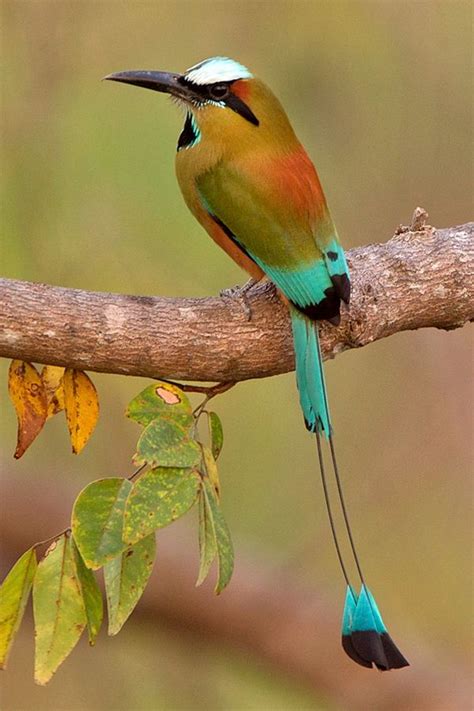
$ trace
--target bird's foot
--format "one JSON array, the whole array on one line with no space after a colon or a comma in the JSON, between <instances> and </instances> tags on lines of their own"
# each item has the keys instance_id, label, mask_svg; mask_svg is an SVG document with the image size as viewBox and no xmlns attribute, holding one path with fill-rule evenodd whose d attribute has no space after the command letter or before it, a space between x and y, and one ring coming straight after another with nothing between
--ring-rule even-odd
<instances>
[{"instance_id":1,"label":"bird's foot","mask_svg":"<svg viewBox=\"0 0 474 711\"><path fill-rule=\"evenodd\" d=\"M237 301L239 305L246 317L247 321L250 321L252 316L251 307L248 298L248 294L257 283L260 281L251 277L244 285L240 286L239 285L224 289L220 293L220 297L227 298Z\"/></svg>"}]
</instances>

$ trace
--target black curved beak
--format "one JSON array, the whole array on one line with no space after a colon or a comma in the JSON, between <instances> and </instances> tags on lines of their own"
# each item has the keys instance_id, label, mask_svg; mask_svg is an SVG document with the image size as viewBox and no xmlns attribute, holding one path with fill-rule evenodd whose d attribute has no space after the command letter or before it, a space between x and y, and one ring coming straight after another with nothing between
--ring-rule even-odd
<instances>
[{"instance_id":1,"label":"black curved beak","mask_svg":"<svg viewBox=\"0 0 474 711\"><path fill-rule=\"evenodd\" d=\"M182 99L186 101L191 99L192 93L190 88L185 85L180 74L166 72L139 70L133 70L114 73L105 76L103 80L109 80L133 85L172 95Z\"/></svg>"}]
</instances>

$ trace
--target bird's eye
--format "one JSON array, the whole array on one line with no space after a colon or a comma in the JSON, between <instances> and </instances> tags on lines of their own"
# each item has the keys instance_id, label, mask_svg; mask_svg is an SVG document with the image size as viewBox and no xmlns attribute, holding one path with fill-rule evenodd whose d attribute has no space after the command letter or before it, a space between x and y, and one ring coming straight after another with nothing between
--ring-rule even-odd
<instances>
[{"instance_id":1,"label":"bird's eye","mask_svg":"<svg viewBox=\"0 0 474 711\"><path fill-rule=\"evenodd\" d=\"M228 85L224 84L215 84L209 88L209 93L212 98L221 101L227 97L229 93L229 89Z\"/></svg>"}]
</instances>

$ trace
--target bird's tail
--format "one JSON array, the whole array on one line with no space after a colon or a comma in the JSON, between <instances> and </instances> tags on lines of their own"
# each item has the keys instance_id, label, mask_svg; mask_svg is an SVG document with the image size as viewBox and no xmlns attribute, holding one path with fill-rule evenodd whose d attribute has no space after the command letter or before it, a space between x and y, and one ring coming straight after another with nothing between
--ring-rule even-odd
<instances>
[{"instance_id":1,"label":"bird's tail","mask_svg":"<svg viewBox=\"0 0 474 711\"><path fill-rule=\"evenodd\" d=\"M407 666L408 662L400 652L388 634L374 597L366 585L354 542L347 512L336 458L320 349L317 324L292 308L291 314L294 342L297 384L306 427L316 435L318 459L325 501L334 542L341 569L347 585L347 590L342 623L342 645L349 657L362 666L370 667L374 664L379 670L387 670ZM331 460L339 504L351 554L361 585L361 592L357 595L351 583L338 536L326 474L321 441L321 433L328 440Z\"/></svg>"},{"instance_id":2,"label":"bird's tail","mask_svg":"<svg viewBox=\"0 0 474 711\"><path fill-rule=\"evenodd\" d=\"M296 308L291 308L291 317L293 333L296 367L296 377L302 411L307 429L312 432L323 432L328 438L331 431L330 416L327 401L326 389L321 361L317 324L299 312Z\"/></svg>"}]
</instances>

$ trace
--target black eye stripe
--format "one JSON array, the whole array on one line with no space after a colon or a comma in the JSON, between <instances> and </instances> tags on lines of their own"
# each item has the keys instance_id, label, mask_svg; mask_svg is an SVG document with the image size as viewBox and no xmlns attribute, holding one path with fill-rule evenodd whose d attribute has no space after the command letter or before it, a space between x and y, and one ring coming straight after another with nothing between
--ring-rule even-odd
<instances>
[{"instance_id":1,"label":"black eye stripe","mask_svg":"<svg viewBox=\"0 0 474 711\"><path fill-rule=\"evenodd\" d=\"M234 94L232 92L225 102L228 107L240 115L245 119L254 125L259 127L259 121L248 105L237 96Z\"/></svg>"},{"instance_id":2,"label":"black eye stripe","mask_svg":"<svg viewBox=\"0 0 474 711\"><path fill-rule=\"evenodd\" d=\"M214 101L222 103L251 123L257 127L259 124L259 120L245 102L232 92L232 85L236 80L225 82L217 82L210 84L201 85L193 83L184 76L180 76L178 82L182 85L191 90L197 102L204 104L209 101ZM224 88L228 89L221 96L217 96Z\"/></svg>"}]
</instances>

